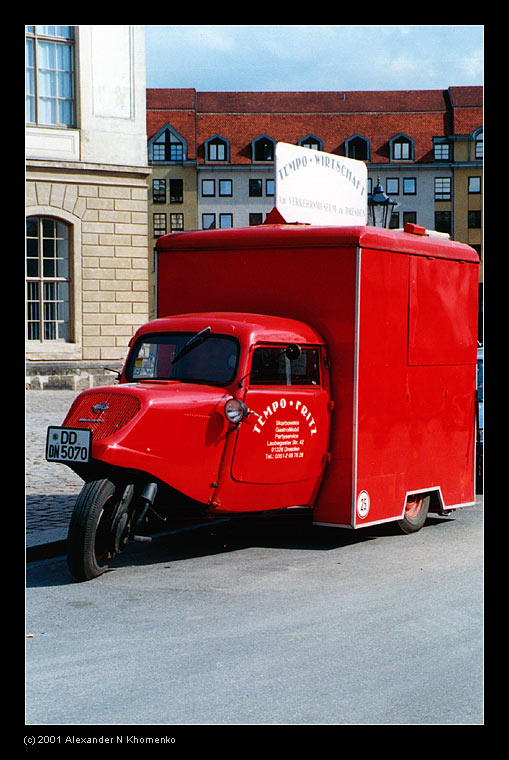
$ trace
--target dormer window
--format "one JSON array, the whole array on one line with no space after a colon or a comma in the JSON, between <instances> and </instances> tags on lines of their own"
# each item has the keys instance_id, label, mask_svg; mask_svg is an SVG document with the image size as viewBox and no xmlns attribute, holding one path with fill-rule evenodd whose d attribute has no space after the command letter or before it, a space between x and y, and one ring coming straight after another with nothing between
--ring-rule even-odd
<instances>
[{"instance_id":1,"label":"dormer window","mask_svg":"<svg viewBox=\"0 0 509 760\"><path fill-rule=\"evenodd\" d=\"M414 156L413 145L413 140L404 134L400 134L390 139L390 156L392 161L412 161Z\"/></svg>"},{"instance_id":2,"label":"dormer window","mask_svg":"<svg viewBox=\"0 0 509 760\"><path fill-rule=\"evenodd\" d=\"M483 159L483 129L481 128L474 132L475 150L475 159Z\"/></svg>"},{"instance_id":3,"label":"dormer window","mask_svg":"<svg viewBox=\"0 0 509 760\"><path fill-rule=\"evenodd\" d=\"M219 136L216 136L205 141L205 151L206 161L213 162L229 162L229 142L225 139Z\"/></svg>"},{"instance_id":4,"label":"dormer window","mask_svg":"<svg viewBox=\"0 0 509 760\"><path fill-rule=\"evenodd\" d=\"M266 162L274 160L275 146L275 141L271 138L265 135L252 142L252 158L253 162Z\"/></svg>"},{"instance_id":5,"label":"dormer window","mask_svg":"<svg viewBox=\"0 0 509 760\"><path fill-rule=\"evenodd\" d=\"M320 139L313 135L309 135L304 138L297 143L302 147L314 150L323 150L323 144Z\"/></svg>"},{"instance_id":6,"label":"dormer window","mask_svg":"<svg viewBox=\"0 0 509 760\"><path fill-rule=\"evenodd\" d=\"M345 141L346 152L346 156L353 159L365 161L369 161L370 147L369 140L361 135L357 134Z\"/></svg>"},{"instance_id":7,"label":"dormer window","mask_svg":"<svg viewBox=\"0 0 509 760\"><path fill-rule=\"evenodd\" d=\"M149 159L156 163L181 163L187 159L187 142L180 134L169 125L166 125L155 134L149 141Z\"/></svg>"},{"instance_id":8,"label":"dormer window","mask_svg":"<svg viewBox=\"0 0 509 760\"><path fill-rule=\"evenodd\" d=\"M434 158L435 161L452 161L452 144L443 138L433 138Z\"/></svg>"}]
</instances>

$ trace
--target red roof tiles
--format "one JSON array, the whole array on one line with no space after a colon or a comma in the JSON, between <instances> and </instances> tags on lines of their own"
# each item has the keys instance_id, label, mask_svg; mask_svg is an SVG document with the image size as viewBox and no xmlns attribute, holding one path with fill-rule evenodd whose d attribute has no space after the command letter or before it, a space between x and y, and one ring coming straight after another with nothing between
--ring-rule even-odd
<instances>
[{"instance_id":1,"label":"red roof tiles","mask_svg":"<svg viewBox=\"0 0 509 760\"><path fill-rule=\"evenodd\" d=\"M192 89L147 89L147 135L152 137L165 123L169 123L188 141L188 157L195 158L195 146L199 161L204 161L204 141L217 134L230 141L230 164L251 164L251 142L264 133L276 140L295 144L310 133L321 139L326 152L344 155L346 139L358 133L370 141L370 163L384 163L389 161L389 139L402 132L414 141L414 161L419 162L431 161L433 156L433 138L454 134L469 134L482 125L482 87L452 87L446 90L312 92L197 92Z\"/></svg>"}]
</instances>

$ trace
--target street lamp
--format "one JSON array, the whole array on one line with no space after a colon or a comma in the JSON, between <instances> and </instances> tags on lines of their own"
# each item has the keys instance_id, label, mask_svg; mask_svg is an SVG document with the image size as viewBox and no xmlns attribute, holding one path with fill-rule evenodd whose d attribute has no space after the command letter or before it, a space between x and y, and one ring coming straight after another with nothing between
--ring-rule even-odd
<instances>
[{"instance_id":1,"label":"street lamp","mask_svg":"<svg viewBox=\"0 0 509 760\"><path fill-rule=\"evenodd\" d=\"M398 205L396 201L388 197L385 193L380 183L380 177L377 177L377 183L373 191L368 197L368 225L387 228L389 224L393 210Z\"/></svg>"}]
</instances>

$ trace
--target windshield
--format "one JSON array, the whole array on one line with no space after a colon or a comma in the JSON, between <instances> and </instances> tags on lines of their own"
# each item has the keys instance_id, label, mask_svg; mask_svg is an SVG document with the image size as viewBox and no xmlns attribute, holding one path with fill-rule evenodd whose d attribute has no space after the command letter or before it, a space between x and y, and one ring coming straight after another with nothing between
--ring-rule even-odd
<instances>
[{"instance_id":1,"label":"windshield","mask_svg":"<svg viewBox=\"0 0 509 760\"><path fill-rule=\"evenodd\" d=\"M183 382L193 382L226 385L232 382L237 370L239 355L239 345L237 340L231 337L211 334L206 334L206 340L201 339L194 341L195 333L160 333L143 336L134 346L127 363L126 376L128 380L179 380ZM187 346L186 351L182 350Z\"/></svg>"}]
</instances>

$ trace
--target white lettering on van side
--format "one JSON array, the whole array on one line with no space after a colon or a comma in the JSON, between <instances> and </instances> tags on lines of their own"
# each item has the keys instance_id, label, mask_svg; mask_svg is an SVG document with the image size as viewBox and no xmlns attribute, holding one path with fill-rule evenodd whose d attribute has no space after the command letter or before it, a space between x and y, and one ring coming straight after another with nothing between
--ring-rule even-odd
<instances>
[{"instance_id":1,"label":"white lettering on van side","mask_svg":"<svg viewBox=\"0 0 509 760\"><path fill-rule=\"evenodd\" d=\"M257 415L258 419L253 428L253 432L261 433L261 429L266 423L268 419L280 409L286 409L287 405L294 408L304 419L308 424L311 437L317 433L317 426L311 412L306 405L304 405L300 399L295 401L282 398L269 404L262 413ZM281 425L298 425L299 421L292 421L282 422L278 420L276 424Z\"/></svg>"}]
</instances>

